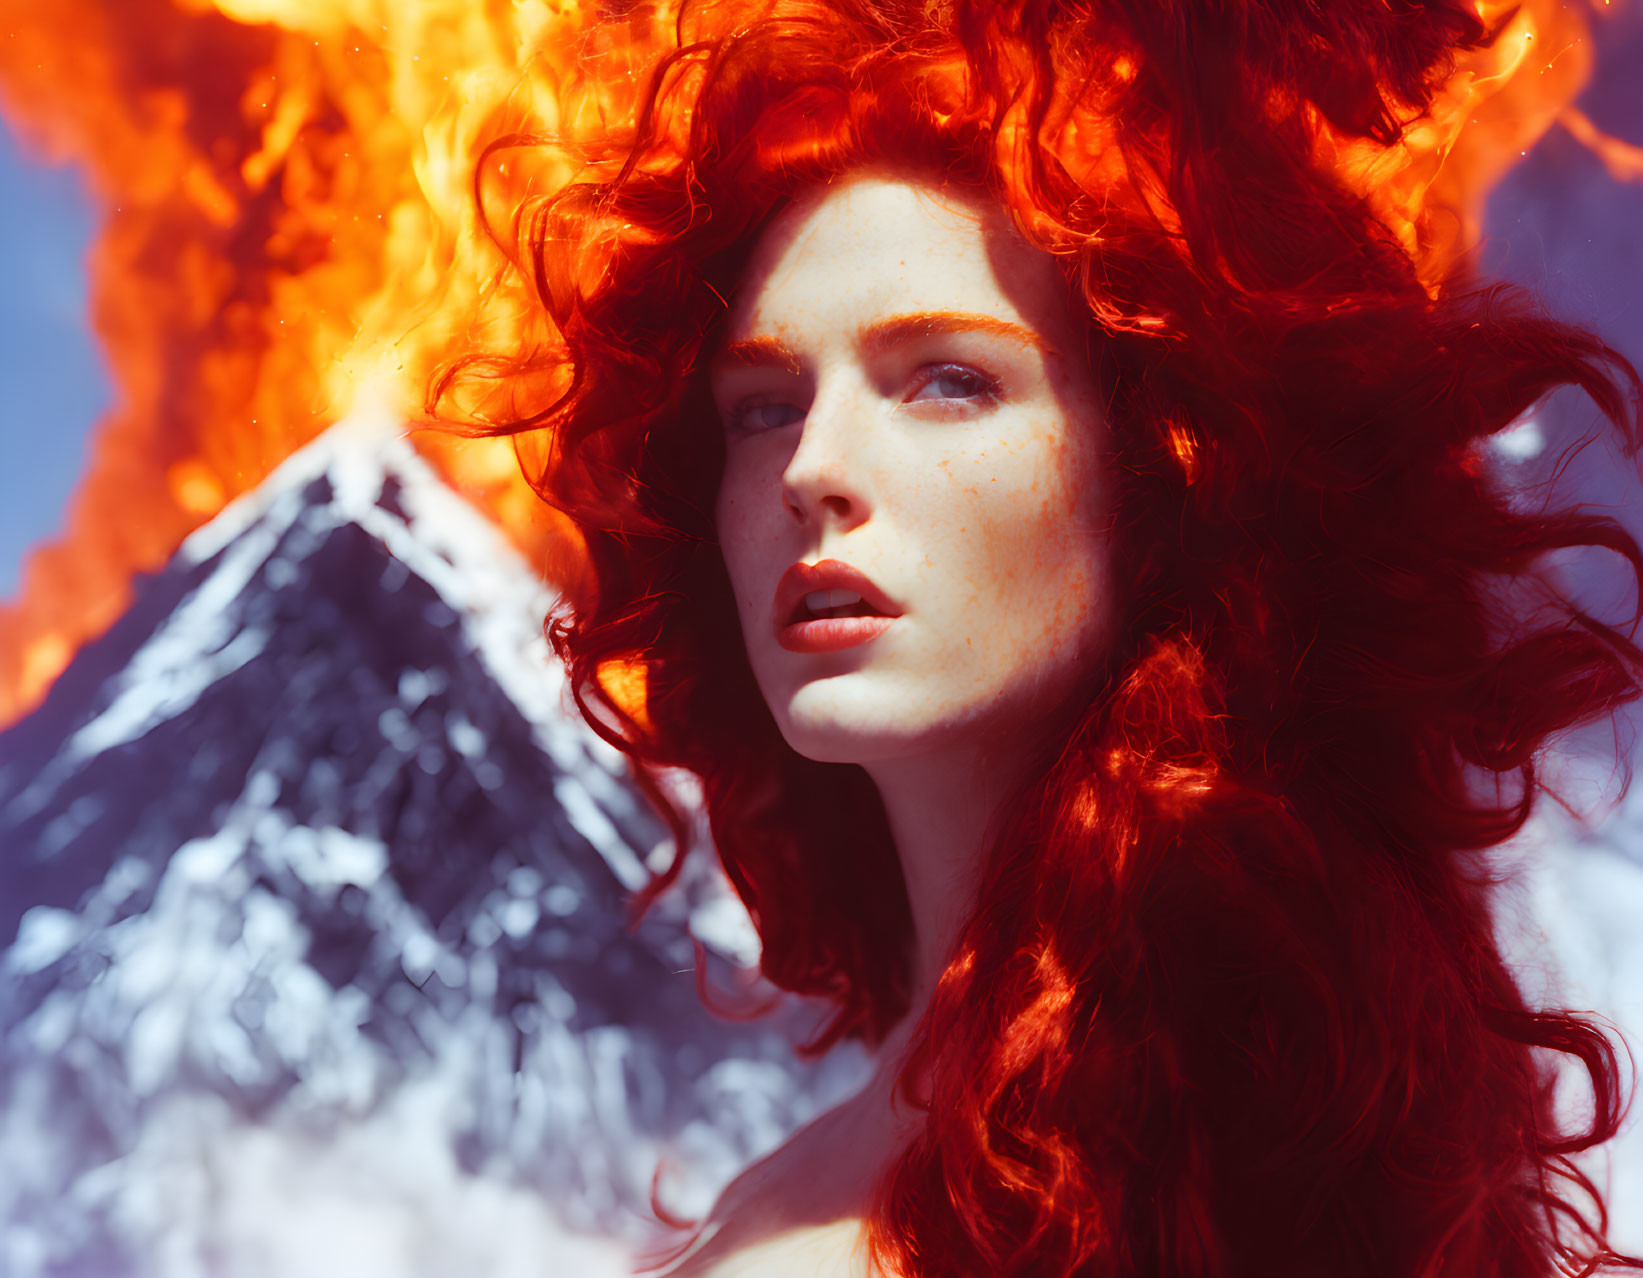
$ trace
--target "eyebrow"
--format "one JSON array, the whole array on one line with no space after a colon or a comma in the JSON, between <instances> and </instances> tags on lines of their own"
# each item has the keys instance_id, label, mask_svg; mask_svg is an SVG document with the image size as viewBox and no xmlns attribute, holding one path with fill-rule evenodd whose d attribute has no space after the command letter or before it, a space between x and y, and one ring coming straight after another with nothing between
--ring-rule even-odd
<instances>
[{"instance_id":1,"label":"eyebrow","mask_svg":"<svg viewBox=\"0 0 1643 1278\"><path fill-rule=\"evenodd\" d=\"M868 354L879 354L904 344L929 336L974 332L1015 341L1045 353L1049 349L1038 334L1025 327L993 316L971 313L939 311L902 314L874 322L860 330L857 341ZM793 349L774 337L762 336L727 343L710 360L712 366L776 367L795 376L802 372L801 361Z\"/></svg>"},{"instance_id":2,"label":"eyebrow","mask_svg":"<svg viewBox=\"0 0 1643 1278\"><path fill-rule=\"evenodd\" d=\"M1045 353L1047 346L1037 333L1020 325L989 315L942 311L898 315L874 323L864 328L858 336L864 351L876 354L927 336L974 332L1015 341Z\"/></svg>"},{"instance_id":3,"label":"eyebrow","mask_svg":"<svg viewBox=\"0 0 1643 1278\"><path fill-rule=\"evenodd\" d=\"M789 346L774 337L758 337L728 343L715 354L710 362L713 367L729 364L752 367L775 367L796 376L802 373L801 361Z\"/></svg>"}]
</instances>

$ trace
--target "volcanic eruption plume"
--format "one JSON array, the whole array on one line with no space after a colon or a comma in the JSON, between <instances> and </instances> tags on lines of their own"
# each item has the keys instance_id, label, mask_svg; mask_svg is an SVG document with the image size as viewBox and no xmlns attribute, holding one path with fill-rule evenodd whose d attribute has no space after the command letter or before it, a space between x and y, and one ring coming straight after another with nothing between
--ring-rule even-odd
<instances>
[{"instance_id":1,"label":"volcanic eruption plume","mask_svg":"<svg viewBox=\"0 0 1643 1278\"><path fill-rule=\"evenodd\" d=\"M561 186L588 157L573 145L501 149L480 164L488 141L517 132L562 141L620 131L674 28L673 2L586 5L557 0L12 0L0 49L0 99L10 124L47 159L81 166L104 214L92 259L94 322L112 369L117 402L95 431L91 461L55 540L32 553L18 600L0 610L0 724L34 706L81 642L102 632L129 603L132 574L158 570L188 533L363 400L415 423L433 370L453 348L512 350L538 320L517 274L480 224L479 205L502 210ZM1320 145L1348 183L1372 199L1436 281L1474 240L1483 200L1500 175L1560 118L1615 166L1643 167L1570 106L1590 72L1590 39L1611 5L1484 0L1479 10L1495 37L1458 67L1432 109L1390 150L1320 133ZM553 579L575 571L578 550L567 530L531 495L508 443L421 431L416 444Z\"/></svg>"}]
</instances>

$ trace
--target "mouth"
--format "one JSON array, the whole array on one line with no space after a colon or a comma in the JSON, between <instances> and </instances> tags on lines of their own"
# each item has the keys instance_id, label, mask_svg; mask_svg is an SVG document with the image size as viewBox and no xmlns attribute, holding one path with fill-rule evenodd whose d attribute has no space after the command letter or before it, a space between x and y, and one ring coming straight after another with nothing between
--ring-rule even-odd
<instances>
[{"instance_id":1,"label":"mouth","mask_svg":"<svg viewBox=\"0 0 1643 1278\"><path fill-rule=\"evenodd\" d=\"M823 560L813 565L795 563L783 574L776 593L773 625L779 645L793 652L833 651L866 643L883 633L902 612L871 580L851 566L835 560Z\"/></svg>"},{"instance_id":2,"label":"mouth","mask_svg":"<svg viewBox=\"0 0 1643 1278\"><path fill-rule=\"evenodd\" d=\"M858 592L842 589L829 589L807 593L799 599L787 620L787 624L842 617L875 617L887 615L865 601Z\"/></svg>"}]
</instances>

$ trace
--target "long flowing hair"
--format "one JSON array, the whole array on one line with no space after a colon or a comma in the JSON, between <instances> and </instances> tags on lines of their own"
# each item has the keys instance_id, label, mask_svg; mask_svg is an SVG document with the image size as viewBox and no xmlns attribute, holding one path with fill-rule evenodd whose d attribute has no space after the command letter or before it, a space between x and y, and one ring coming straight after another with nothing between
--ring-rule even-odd
<instances>
[{"instance_id":1,"label":"long flowing hair","mask_svg":"<svg viewBox=\"0 0 1643 1278\"><path fill-rule=\"evenodd\" d=\"M1521 828L1538 791L1542 743L1636 695L1639 653L1626 635L1566 602L1512 615L1499 584L1535 582L1548 551L1596 544L1643 568L1636 544L1607 518L1514 503L1489 464L1486 441L1562 385L1580 387L1635 448L1638 376L1603 343L1462 270L1423 282L1408 239L1327 161L1345 146L1393 148L1462 52L1493 37L1457 0L1241 0L687 0L629 107L578 128L499 137L488 162L571 153L579 176L523 202L501 241L540 301L541 340L505 356L458 359L432 389L435 408L518 436L537 489L585 538L587 568L549 628L585 715L649 777L668 767L700 776L716 852L759 929L768 979L837 1008L813 1050L852 1035L876 1042L908 1010L912 919L883 808L861 768L805 760L785 744L751 677L712 520L723 444L700 374L759 233L794 198L863 169L904 173L999 202L1029 242L1052 254L1089 322L1089 358L1110 404L1115 641L1080 721L1047 750L996 821L977 903L920 1025L901 1084L928 1115L879 1188L868 1225L876 1262L903 1275L1536 1275L1640 1264L1609 1252L1602 1199L1570 1157L1616 1133L1623 1095L1614 1045L1580 1015L1528 1008L1494 942L1485 850ZM1551 1102L1560 1059L1587 1076L1596 1104L1587 1131L1559 1131ZM613 7L590 36L589 84L616 32L659 19L643 4ZM688 822L670 809L683 857Z\"/></svg>"}]
</instances>

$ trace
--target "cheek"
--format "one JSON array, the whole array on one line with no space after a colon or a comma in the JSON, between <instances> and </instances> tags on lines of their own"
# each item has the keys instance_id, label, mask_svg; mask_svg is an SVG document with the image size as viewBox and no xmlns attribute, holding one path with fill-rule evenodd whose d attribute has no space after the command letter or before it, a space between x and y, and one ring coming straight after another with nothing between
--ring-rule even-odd
<instances>
[{"instance_id":1,"label":"cheek","mask_svg":"<svg viewBox=\"0 0 1643 1278\"><path fill-rule=\"evenodd\" d=\"M1074 457L1055 434L1046 431L1022 444L1002 441L969 459L968 476L955 466L953 478L961 480L958 507L964 514L965 539L994 575L1007 581L1024 575L1035 578L1056 577L1069 567L1069 558L1083 558L1078 553L1094 523L1093 495Z\"/></svg>"},{"instance_id":2,"label":"cheek","mask_svg":"<svg viewBox=\"0 0 1643 1278\"><path fill-rule=\"evenodd\" d=\"M1067 642L1082 643L1100 607L1103 571L1103 540L1098 529L1099 505L1086 468L1062 441L1059 425L1042 431L1024 445L1003 441L973 459L967 481L959 485L962 533L954 544L963 547L964 564L998 645L1013 650L1026 645L1046 656Z\"/></svg>"},{"instance_id":3,"label":"cheek","mask_svg":"<svg viewBox=\"0 0 1643 1278\"><path fill-rule=\"evenodd\" d=\"M754 514L757 507L748 497L746 477L727 468L717 496L715 508L715 526L725 566L740 613L745 617L750 606L757 566L756 549L770 541L768 530L760 528Z\"/></svg>"}]
</instances>

